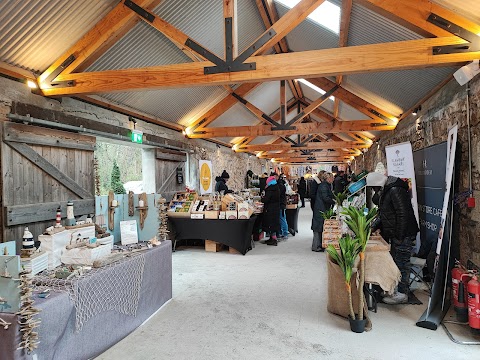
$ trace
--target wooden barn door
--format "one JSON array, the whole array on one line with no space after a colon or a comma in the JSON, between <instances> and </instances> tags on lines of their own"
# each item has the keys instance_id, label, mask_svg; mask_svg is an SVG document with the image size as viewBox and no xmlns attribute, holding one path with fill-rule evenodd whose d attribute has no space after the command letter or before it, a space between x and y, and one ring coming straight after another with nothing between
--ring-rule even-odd
<instances>
[{"instance_id":1,"label":"wooden barn door","mask_svg":"<svg viewBox=\"0 0 480 360\"><path fill-rule=\"evenodd\" d=\"M156 193L161 195L169 201L173 196L174 193L181 191L185 191L185 171L186 153L172 150L161 149L157 148L155 156L156 160L155 172L156 182ZM179 184L177 181L177 173L180 173L183 179L183 183Z\"/></svg>"},{"instance_id":2,"label":"wooden barn door","mask_svg":"<svg viewBox=\"0 0 480 360\"><path fill-rule=\"evenodd\" d=\"M62 209L62 218L66 217L66 206L67 200L73 200L75 216L86 214L94 214L95 209L93 160L96 141L94 137L40 127L9 122L4 122L2 130L2 144L1 149L3 189L3 241L17 240L17 249L21 242L24 227L28 226L35 238L48 227L54 224L56 210L60 205Z\"/></svg>"}]
</instances>

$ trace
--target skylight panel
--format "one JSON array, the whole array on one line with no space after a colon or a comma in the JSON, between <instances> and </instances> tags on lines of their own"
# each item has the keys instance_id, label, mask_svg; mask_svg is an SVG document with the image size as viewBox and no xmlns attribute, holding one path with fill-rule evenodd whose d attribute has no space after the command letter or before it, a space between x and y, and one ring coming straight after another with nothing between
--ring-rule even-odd
<instances>
[{"instance_id":1,"label":"skylight panel","mask_svg":"<svg viewBox=\"0 0 480 360\"><path fill-rule=\"evenodd\" d=\"M325 1L315 10L307 17L324 27L337 34L339 34L340 28L340 21L341 11L340 7L328 1ZM292 8L299 3L300 0L275 0L291 9Z\"/></svg>"},{"instance_id":2,"label":"skylight panel","mask_svg":"<svg viewBox=\"0 0 480 360\"><path fill-rule=\"evenodd\" d=\"M304 84L322 95L323 95L327 92L323 90L315 85L304 79L298 79L296 80ZM334 96L330 96L329 99L333 101L335 100L335 98Z\"/></svg>"}]
</instances>

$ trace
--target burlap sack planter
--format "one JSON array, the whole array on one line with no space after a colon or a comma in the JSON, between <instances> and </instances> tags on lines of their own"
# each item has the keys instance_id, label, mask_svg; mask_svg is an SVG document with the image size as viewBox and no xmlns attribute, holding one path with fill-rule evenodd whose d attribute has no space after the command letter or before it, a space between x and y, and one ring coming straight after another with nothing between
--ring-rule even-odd
<instances>
[{"instance_id":1,"label":"burlap sack planter","mask_svg":"<svg viewBox=\"0 0 480 360\"><path fill-rule=\"evenodd\" d=\"M327 309L330 313L335 314L347 319L349 314L348 295L345 285L345 279L343 273L337 263L327 254L328 291ZM358 311L358 298L359 298L357 286L357 273L355 268L351 281L353 307L356 314ZM368 309L365 300L364 303L364 316L367 320L365 330L368 331L372 329L372 324L370 319L368 316Z\"/></svg>"}]
</instances>

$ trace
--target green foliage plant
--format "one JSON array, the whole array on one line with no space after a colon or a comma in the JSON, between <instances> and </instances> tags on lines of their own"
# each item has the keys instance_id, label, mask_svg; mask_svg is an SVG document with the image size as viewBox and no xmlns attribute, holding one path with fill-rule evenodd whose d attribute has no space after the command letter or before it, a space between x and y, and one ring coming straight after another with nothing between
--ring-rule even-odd
<instances>
[{"instance_id":1,"label":"green foliage plant","mask_svg":"<svg viewBox=\"0 0 480 360\"><path fill-rule=\"evenodd\" d=\"M346 289L348 294L348 302L350 317L355 320L355 313L354 313L352 297L351 285L351 279L353 272L355 261L361 249L359 244L357 240L349 235L344 235L339 241L339 251L336 250L332 244L328 245L327 249L326 249L331 258L338 264L344 276Z\"/></svg>"},{"instance_id":2,"label":"green foliage plant","mask_svg":"<svg viewBox=\"0 0 480 360\"><path fill-rule=\"evenodd\" d=\"M329 209L323 212L322 211L320 212L322 217L326 220L334 218L336 215L333 209Z\"/></svg>"},{"instance_id":3,"label":"green foliage plant","mask_svg":"<svg viewBox=\"0 0 480 360\"><path fill-rule=\"evenodd\" d=\"M120 170L117 164L116 160L114 160L113 166L111 174L111 187L114 193L117 194L126 194L126 191L120 179Z\"/></svg>"},{"instance_id":4,"label":"green foliage plant","mask_svg":"<svg viewBox=\"0 0 480 360\"><path fill-rule=\"evenodd\" d=\"M343 202L347 199L347 189L346 191L335 194L334 193L334 198L337 205L337 207L342 207Z\"/></svg>"},{"instance_id":5,"label":"green foliage plant","mask_svg":"<svg viewBox=\"0 0 480 360\"><path fill-rule=\"evenodd\" d=\"M355 239L358 241L360 262L359 271L360 278L359 289L363 289L365 278L365 252L367 244L371 234L371 224L377 213L376 208L372 208L365 216L362 209L358 209L350 205L347 209L346 207L342 213L346 216L345 222L355 235ZM363 321L363 316L364 298L363 291L359 291L359 300L358 319Z\"/></svg>"}]
</instances>

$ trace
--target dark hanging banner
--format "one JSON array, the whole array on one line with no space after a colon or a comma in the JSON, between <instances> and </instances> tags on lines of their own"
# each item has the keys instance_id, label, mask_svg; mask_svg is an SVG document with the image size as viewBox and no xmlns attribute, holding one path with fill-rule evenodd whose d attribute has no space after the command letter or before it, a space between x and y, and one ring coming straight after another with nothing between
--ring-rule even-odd
<instances>
[{"instance_id":1,"label":"dark hanging banner","mask_svg":"<svg viewBox=\"0 0 480 360\"><path fill-rule=\"evenodd\" d=\"M419 257L426 258L432 249L435 251L440 227L443 203L446 186L445 180L446 168L447 141L433 146L413 152L417 190L417 197L419 213L419 221L421 245L419 253Z\"/></svg>"}]
</instances>

